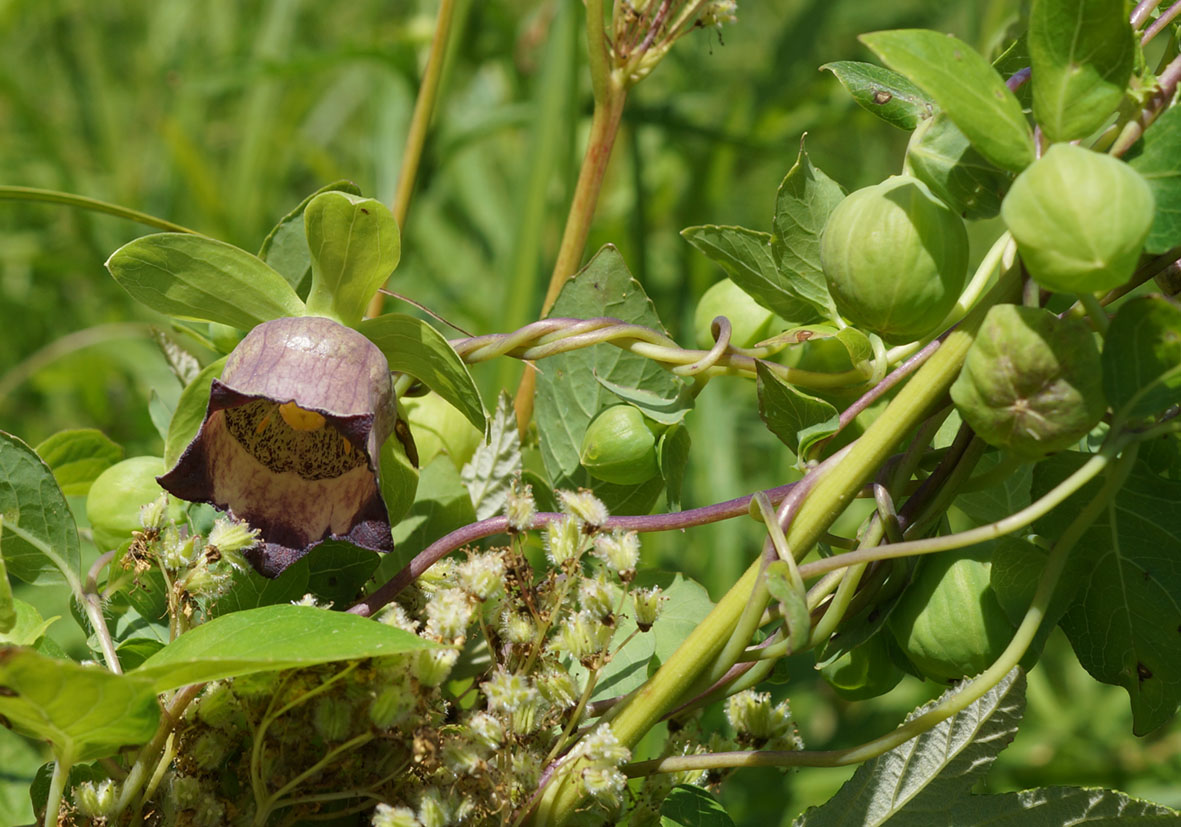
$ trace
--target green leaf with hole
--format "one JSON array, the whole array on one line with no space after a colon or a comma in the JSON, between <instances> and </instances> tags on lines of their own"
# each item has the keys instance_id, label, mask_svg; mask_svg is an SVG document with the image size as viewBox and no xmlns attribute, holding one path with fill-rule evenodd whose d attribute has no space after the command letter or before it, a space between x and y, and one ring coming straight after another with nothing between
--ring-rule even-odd
<instances>
[{"instance_id":1,"label":"green leaf with hole","mask_svg":"<svg viewBox=\"0 0 1181 827\"><path fill-rule=\"evenodd\" d=\"M308 312L333 317L352 327L360 321L370 300L395 269L400 258L400 234L397 222L389 208L379 201L339 191L329 191L315 195L304 210L304 222L312 269L312 280L307 302Z\"/></svg>"},{"instance_id":2,"label":"green leaf with hole","mask_svg":"<svg viewBox=\"0 0 1181 827\"><path fill-rule=\"evenodd\" d=\"M460 411L477 428L487 434L487 416L478 390L466 365L441 333L422 320L404 314L387 314L358 323L357 330L371 340L386 356L390 370L403 372L416 378Z\"/></svg>"},{"instance_id":3,"label":"green leaf with hole","mask_svg":"<svg viewBox=\"0 0 1181 827\"><path fill-rule=\"evenodd\" d=\"M339 661L396 655L434 647L431 643L405 631L356 615L310 607L285 604L269 606L222 615L185 633L147 660L128 676L149 679L158 693L185 685L265 671L273 671Z\"/></svg>"},{"instance_id":4,"label":"green leaf with hole","mask_svg":"<svg viewBox=\"0 0 1181 827\"><path fill-rule=\"evenodd\" d=\"M1172 406L1181 403L1181 307L1163 296L1151 295L1132 298L1122 305L1113 319L1105 338L1102 356L1104 390L1110 404L1120 418L1135 420L1161 415Z\"/></svg>"},{"instance_id":5,"label":"green leaf with hole","mask_svg":"<svg viewBox=\"0 0 1181 827\"><path fill-rule=\"evenodd\" d=\"M263 241L258 257L279 272L299 295L306 296L310 286L312 267L304 221L304 211L313 198L325 192L337 191L359 196L361 190L350 181L342 180L325 186L305 198L299 205L280 220Z\"/></svg>"},{"instance_id":6,"label":"green leaf with hole","mask_svg":"<svg viewBox=\"0 0 1181 827\"><path fill-rule=\"evenodd\" d=\"M923 120L931 117L938 111L938 107L928 95L900 74L874 64L854 61L836 61L819 66L820 70L831 71L850 94L858 105L890 124L904 130L912 130Z\"/></svg>"},{"instance_id":7,"label":"green leaf with hole","mask_svg":"<svg viewBox=\"0 0 1181 827\"><path fill-rule=\"evenodd\" d=\"M637 485L620 485L593 480L580 463L580 448L589 423L603 410L620 402L599 380L647 392L655 398L678 399L683 382L651 360L604 343L549 357L539 362L534 414L540 431L542 457L553 488L592 488L612 513L625 514L648 513L665 485L659 475ZM584 319L610 317L665 332L648 296L633 278L617 249L607 245L564 286L548 317Z\"/></svg>"},{"instance_id":8,"label":"green leaf with hole","mask_svg":"<svg viewBox=\"0 0 1181 827\"><path fill-rule=\"evenodd\" d=\"M29 648L0 648L0 714L22 735L50 742L58 759L73 763L111 755L124 746L144 743L152 737L158 725L160 712L152 681L135 675L117 675L97 666L85 666L44 656Z\"/></svg>"},{"instance_id":9,"label":"green leaf with hole","mask_svg":"<svg viewBox=\"0 0 1181 827\"><path fill-rule=\"evenodd\" d=\"M0 536L0 553L3 557L9 574L28 583L69 582L79 586L81 559L76 525L69 507L50 469L32 449L16 437L0 431L0 515L3 519L3 532Z\"/></svg>"},{"instance_id":10,"label":"green leaf with hole","mask_svg":"<svg viewBox=\"0 0 1181 827\"><path fill-rule=\"evenodd\" d=\"M205 418L211 393L212 380L219 377L225 364L226 356L204 367L181 393L171 419L165 444L164 459L166 468L173 468L187 446L196 436Z\"/></svg>"},{"instance_id":11,"label":"green leaf with hole","mask_svg":"<svg viewBox=\"0 0 1181 827\"><path fill-rule=\"evenodd\" d=\"M885 63L908 78L930 95L985 158L1004 169L1018 173L1034 160L1035 154L1032 133L1019 102L990 63L969 45L954 37L930 30L909 29L877 32L862 35L860 39Z\"/></svg>"},{"instance_id":12,"label":"green leaf with hole","mask_svg":"<svg viewBox=\"0 0 1181 827\"><path fill-rule=\"evenodd\" d=\"M1147 180L1154 196L1156 209L1153 223L1145 243L1146 251L1153 254L1164 253L1181 243L1181 166L1176 161L1181 155L1181 108L1174 106L1165 111L1145 132L1143 138L1125 154L1124 159Z\"/></svg>"},{"instance_id":13,"label":"green leaf with hole","mask_svg":"<svg viewBox=\"0 0 1181 827\"><path fill-rule=\"evenodd\" d=\"M58 432L36 446L35 451L51 469L63 493L69 496L81 496L86 494L95 478L104 470L122 459L125 450L97 429L76 429Z\"/></svg>"},{"instance_id":14,"label":"green leaf with hole","mask_svg":"<svg viewBox=\"0 0 1181 827\"><path fill-rule=\"evenodd\" d=\"M173 233L163 233L141 237L119 248L106 262L106 267L118 283L134 298L153 310L179 318L220 323L247 330L263 322L282 317L305 315L305 306L282 275L255 256L229 244L202 236Z\"/></svg>"},{"instance_id":15,"label":"green leaf with hole","mask_svg":"<svg viewBox=\"0 0 1181 827\"><path fill-rule=\"evenodd\" d=\"M1101 127L1115 112L1123 98L1132 72L1136 45L1125 0L1034 0L1029 13L1028 43L1031 61L1031 76L1034 116L1050 141L1067 141L1086 137Z\"/></svg>"}]
</instances>

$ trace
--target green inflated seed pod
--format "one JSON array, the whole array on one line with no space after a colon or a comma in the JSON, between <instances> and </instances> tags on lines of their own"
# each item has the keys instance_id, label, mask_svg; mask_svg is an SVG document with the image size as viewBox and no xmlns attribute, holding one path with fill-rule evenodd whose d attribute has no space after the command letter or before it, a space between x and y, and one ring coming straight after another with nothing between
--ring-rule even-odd
<instances>
[{"instance_id":1,"label":"green inflated seed pod","mask_svg":"<svg viewBox=\"0 0 1181 827\"><path fill-rule=\"evenodd\" d=\"M1001 214L1018 247L1020 258L1035 281L1046 289L1070 293L1104 291L1120 286L1132 275L1154 218L1155 201L1148 183L1134 168L1114 157L1068 144L1053 144L1042 157L1018 176L1002 204Z\"/></svg>"},{"instance_id":2,"label":"green inflated seed pod","mask_svg":"<svg viewBox=\"0 0 1181 827\"><path fill-rule=\"evenodd\" d=\"M640 410L634 406L625 404L611 407L599 414L589 425L582 442L580 453L581 463L592 476L603 481L624 485L639 484L655 476L659 472L656 448L656 437Z\"/></svg>"}]
</instances>

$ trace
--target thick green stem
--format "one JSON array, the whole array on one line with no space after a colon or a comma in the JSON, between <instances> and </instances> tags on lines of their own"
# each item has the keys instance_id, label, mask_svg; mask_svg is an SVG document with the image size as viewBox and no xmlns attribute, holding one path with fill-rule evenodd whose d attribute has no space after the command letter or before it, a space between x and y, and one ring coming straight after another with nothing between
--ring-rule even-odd
<instances>
[{"instance_id":1,"label":"thick green stem","mask_svg":"<svg viewBox=\"0 0 1181 827\"><path fill-rule=\"evenodd\" d=\"M59 812L66 782L74 762L72 755L63 752L56 757L47 796L44 823L44 827L55 827L58 823Z\"/></svg>"},{"instance_id":2,"label":"thick green stem","mask_svg":"<svg viewBox=\"0 0 1181 827\"><path fill-rule=\"evenodd\" d=\"M1137 445L1133 444L1114 465L1103 488L1078 514L1052 547L1030 606L1009 645L992 666L920 715L908 721L889 733L858 746L842 750L785 752L772 751L690 756L638 763L624 769L627 774L634 776L654 773L747 766L846 766L874 758L929 730L944 720L962 711L987 693L1017 666L1034 640L1048 614L1051 601L1072 549L1084 533L1110 505L1134 465Z\"/></svg>"},{"instance_id":3,"label":"thick green stem","mask_svg":"<svg viewBox=\"0 0 1181 827\"><path fill-rule=\"evenodd\" d=\"M794 554L802 556L810 551L821 536L880 467L894 449L942 398L956 377L988 307L1011 296L1018 287L1018 272L1012 269L1005 273L990 293L945 340L858 441L843 461L822 477L808 495L788 530L787 541ZM632 747L682 696L686 687L694 685L706 669L714 665L758 585L761 557L748 570L656 673L626 704L610 725L621 743ZM572 812L581 798L574 762L559 768L535 811L533 822L538 825L560 824Z\"/></svg>"}]
</instances>

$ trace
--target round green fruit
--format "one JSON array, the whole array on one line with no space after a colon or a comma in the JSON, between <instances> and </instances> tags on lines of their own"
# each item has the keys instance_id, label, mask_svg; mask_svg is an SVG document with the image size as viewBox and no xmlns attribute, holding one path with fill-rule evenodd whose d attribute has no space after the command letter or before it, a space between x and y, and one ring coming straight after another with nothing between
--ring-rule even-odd
<instances>
[{"instance_id":1,"label":"round green fruit","mask_svg":"<svg viewBox=\"0 0 1181 827\"><path fill-rule=\"evenodd\" d=\"M483 434L457 409L434 392L420 397L403 398L399 401L405 413L418 454L419 466L425 468L438 454L446 454L458 470L469 461L477 448L483 441Z\"/></svg>"},{"instance_id":2,"label":"round green fruit","mask_svg":"<svg viewBox=\"0 0 1181 827\"><path fill-rule=\"evenodd\" d=\"M659 470L656 449L656 437L639 409L631 405L615 405L603 411L590 423L583 439L580 452L581 463L592 476L605 482L627 485L640 484L657 475Z\"/></svg>"},{"instance_id":3,"label":"round green fruit","mask_svg":"<svg viewBox=\"0 0 1181 827\"><path fill-rule=\"evenodd\" d=\"M772 311L759 304L730 279L723 279L712 286L703 294L697 306L694 317L694 329L697 346L702 349L712 348L715 342L711 329L713 319L719 316L727 316L731 325L731 344L737 347L748 348L772 335L776 322L783 323Z\"/></svg>"},{"instance_id":4,"label":"round green fruit","mask_svg":"<svg viewBox=\"0 0 1181 827\"><path fill-rule=\"evenodd\" d=\"M979 673L991 666L1010 642L1014 630L990 585L991 562L986 554L978 550L963 552L948 551L925 557L920 562L916 577L906 589L887 621L888 628L912 664L926 677L943 682L947 682Z\"/></svg>"},{"instance_id":5,"label":"round green fruit","mask_svg":"<svg viewBox=\"0 0 1181 827\"><path fill-rule=\"evenodd\" d=\"M94 481L87 496L86 511L96 545L102 550L114 549L131 538L132 532L141 529L139 513L142 506L153 501L164 492L155 479L166 472L164 460L158 457L142 456L124 460L104 470ZM184 506L170 498L168 519L178 522L184 518Z\"/></svg>"},{"instance_id":6,"label":"round green fruit","mask_svg":"<svg viewBox=\"0 0 1181 827\"><path fill-rule=\"evenodd\" d=\"M839 696L850 701L867 699L877 697L893 689L902 680L903 672L891 659L889 648L890 644L886 637L887 633L883 630L821 669L821 674Z\"/></svg>"},{"instance_id":7,"label":"round green fruit","mask_svg":"<svg viewBox=\"0 0 1181 827\"><path fill-rule=\"evenodd\" d=\"M1001 207L1001 216L1017 244L1020 257L1033 279L1045 289L1071 293L1105 291L1121 285L1131 276L1139 260L1141 249L1153 222L1155 207L1153 193L1144 178L1127 164L1111 156L1063 143L1051 145L1043 157L1026 168L1015 180Z\"/></svg>"},{"instance_id":8,"label":"round green fruit","mask_svg":"<svg viewBox=\"0 0 1181 827\"><path fill-rule=\"evenodd\" d=\"M964 284L968 262L968 238L962 219L933 195L925 183L908 176L893 176L880 184L852 192L833 210L821 235L820 259L828 287L839 312L857 327L876 333L889 343L907 343L932 332L954 306Z\"/></svg>"},{"instance_id":9,"label":"round green fruit","mask_svg":"<svg viewBox=\"0 0 1181 827\"><path fill-rule=\"evenodd\" d=\"M990 308L967 355L961 372L951 387L951 396L964 421L986 442L1031 460L1069 447L1085 436L1098 422L1106 410L1101 359L1092 334L1080 320L1060 318L1044 309L1004 304Z\"/></svg>"}]
</instances>

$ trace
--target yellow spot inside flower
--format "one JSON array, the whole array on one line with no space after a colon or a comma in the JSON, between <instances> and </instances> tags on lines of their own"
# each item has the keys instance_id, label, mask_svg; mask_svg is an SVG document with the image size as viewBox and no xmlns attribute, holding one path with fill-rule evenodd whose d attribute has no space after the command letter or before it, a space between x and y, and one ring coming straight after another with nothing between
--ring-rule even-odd
<instances>
[{"instance_id":1,"label":"yellow spot inside flower","mask_svg":"<svg viewBox=\"0 0 1181 827\"><path fill-rule=\"evenodd\" d=\"M346 455L352 452L353 448L351 443L348 438L342 435L341 438L344 452Z\"/></svg>"},{"instance_id":2,"label":"yellow spot inside flower","mask_svg":"<svg viewBox=\"0 0 1181 827\"><path fill-rule=\"evenodd\" d=\"M257 435L262 433L271 420L272 413L267 413L259 422L255 429L255 434Z\"/></svg>"},{"instance_id":3,"label":"yellow spot inside flower","mask_svg":"<svg viewBox=\"0 0 1181 827\"><path fill-rule=\"evenodd\" d=\"M324 417L319 413L301 408L292 401L279 405L279 412L283 419L295 431L313 431L318 430L324 426L326 421Z\"/></svg>"}]
</instances>

